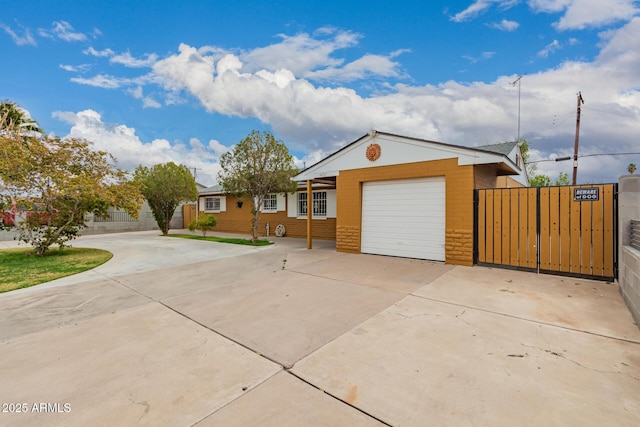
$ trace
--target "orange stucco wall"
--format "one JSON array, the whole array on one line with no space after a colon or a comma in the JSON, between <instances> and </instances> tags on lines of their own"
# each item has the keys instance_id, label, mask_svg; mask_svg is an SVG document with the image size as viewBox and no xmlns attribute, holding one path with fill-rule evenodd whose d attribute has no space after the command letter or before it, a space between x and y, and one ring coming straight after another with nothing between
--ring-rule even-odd
<instances>
[{"instance_id":1,"label":"orange stucco wall","mask_svg":"<svg viewBox=\"0 0 640 427\"><path fill-rule=\"evenodd\" d=\"M495 188L521 188L526 186L522 184L511 177L509 176L501 176L497 177L497 182Z\"/></svg>"},{"instance_id":2,"label":"orange stucco wall","mask_svg":"<svg viewBox=\"0 0 640 427\"><path fill-rule=\"evenodd\" d=\"M217 213L211 212L217 219L217 224L213 231L217 231L246 234L251 234L252 230L251 202L244 199L241 209L236 206L237 197L226 196L226 211ZM269 223L270 229L270 235L275 235L275 229L278 224L283 224L286 229L286 236L291 237L306 238L306 219L299 219L292 217L288 217L286 210L273 213L261 212L258 227L258 233L261 237L266 235L266 224ZM312 222L312 237L318 239L336 240L336 218L328 218L326 219L314 219ZM210 212L201 212L201 214Z\"/></svg>"},{"instance_id":3,"label":"orange stucco wall","mask_svg":"<svg viewBox=\"0 0 640 427\"><path fill-rule=\"evenodd\" d=\"M525 187L525 186L510 176L505 175L503 176L498 176L498 169L496 164L486 164L484 165L478 165L474 166L474 173L475 189L500 188L516 188Z\"/></svg>"},{"instance_id":4,"label":"orange stucco wall","mask_svg":"<svg viewBox=\"0 0 640 427\"><path fill-rule=\"evenodd\" d=\"M336 247L337 251L359 253L361 248L362 186L364 182L440 176L445 176L446 206L445 254L446 264L473 265L473 208L474 166L458 166L457 158L433 161L341 171L337 179L337 204Z\"/></svg>"},{"instance_id":5,"label":"orange stucco wall","mask_svg":"<svg viewBox=\"0 0 640 427\"><path fill-rule=\"evenodd\" d=\"M474 185L476 189L493 188L499 187L498 186L497 166L494 164L490 164L486 165L478 165L474 166Z\"/></svg>"}]
</instances>

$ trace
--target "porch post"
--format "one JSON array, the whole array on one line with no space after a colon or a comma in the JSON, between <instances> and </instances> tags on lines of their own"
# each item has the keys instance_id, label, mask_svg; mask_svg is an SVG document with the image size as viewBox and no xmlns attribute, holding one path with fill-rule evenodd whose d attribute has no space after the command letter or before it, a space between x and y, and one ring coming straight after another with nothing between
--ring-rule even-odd
<instances>
[{"instance_id":1,"label":"porch post","mask_svg":"<svg viewBox=\"0 0 640 427\"><path fill-rule=\"evenodd\" d=\"M307 180L307 249L312 249L312 217L313 213L312 198L312 180Z\"/></svg>"}]
</instances>

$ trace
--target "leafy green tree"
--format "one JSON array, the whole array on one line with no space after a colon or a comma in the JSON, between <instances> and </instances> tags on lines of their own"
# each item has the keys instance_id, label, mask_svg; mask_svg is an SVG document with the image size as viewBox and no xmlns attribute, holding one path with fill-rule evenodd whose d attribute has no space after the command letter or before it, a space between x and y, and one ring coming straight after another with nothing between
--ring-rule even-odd
<instances>
[{"instance_id":1,"label":"leafy green tree","mask_svg":"<svg viewBox=\"0 0 640 427\"><path fill-rule=\"evenodd\" d=\"M636 165L634 163L630 163L627 170L630 174L634 174L634 173L636 170Z\"/></svg>"},{"instance_id":2,"label":"leafy green tree","mask_svg":"<svg viewBox=\"0 0 640 427\"><path fill-rule=\"evenodd\" d=\"M148 203L151 209L155 219L163 235L167 235L170 228L170 223L176 209L181 203L198 199L198 193L195 181L188 168L183 165L177 165L172 162L162 164L158 164L150 168L146 167L140 166L135 170L136 181L140 186L141 191Z\"/></svg>"},{"instance_id":3,"label":"leafy green tree","mask_svg":"<svg viewBox=\"0 0 640 427\"><path fill-rule=\"evenodd\" d=\"M10 203L23 209L23 219L15 221L19 240L32 245L37 255L42 256L52 245L57 244L62 247L69 241L77 237L85 225L85 213L106 216L109 206L123 209L136 218L142 201L142 196L128 174L115 166L115 160L107 152L94 150L89 142L76 138L62 139L54 136L38 137L11 132L0 135L0 198L5 206Z\"/></svg>"},{"instance_id":4,"label":"leafy green tree","mask_svg":"<svg viewBox=\"0 0 640 427\"><path fill-rule=\"evenodd\" d=\"M193 219L188 225L188 229L192 232L197 230L201 231L202 235L206 236L207 232L217 225L217 220L215 216L210 214L204 214L198 216L198 218Z\"/></svg>"},{"instance_id":5,"label":"leafy green tree","mask_svg":"<svg viewBox=\"0 0 640 427\"><path fill-rule=\"evenodd\" d=\"M518 141L522 157L523 165L524 163L528 176L530 177L534 176L537 168L537 164L530 164L529 161L530 157L529 148L529 143L525 139L521 139Z\"/></svg>"},{"instance_id":6,"label":"leafy green tree","mask_svg":"<svg viewBox=\"0 0 640 427\"><path fill-rule=\"evenodd\" d=\"M552 185L557 186L566 185L570 185L569 175L565 172L561 172L556 180L552 182L551 178L547 175L543 174L537 174L530 178L530 185L533 187L547 187Z\"/></svg>"},{"instance_id":7,"label":"leafy green tree","mask_svg":"<svg viewBox=\"0 0 640 427\"><path fill-rule=\"evenodd\" d=\"M36 121L29 117L24 109L20 107L15 103L8 101L2 101L0 104L0 130L7 131L15 131L19 132L21 131L34 132L42 134L43 132Z\"/></svg>"},{"instance_id":8,"label":"leafy green tree","mask_svg":"<svg viewBox=\"0 0 640 427\"><path fill-rule=\"evenodd\" d=\"M533 187L544 187L554 185L558 186L561 185L570 185L569 174L561 171L558 178L552 183L551 178L544 174L537 173L537 165L535 164L528 163L530 156L528 142L524 139L520 139L520 146L523 162L526 168L527 174L529 178L529 185Z\"/></svg>"},{"instance_id":9,"label":"leafy green tree","mask_svg":"<svg viewBox=\"0 0 640 427\"><path fill-rule=\"evenodd\" d=\"M549 176L542 174L537 174L539 175L530 176L529 181L530 186L535 187L547 187L551 185L551 180Z\"/></svg>"},{"instance_id":10,"label":"leafy green tree","mask_svg":"<svg viewBox=\"0 0 640 427\"><path fill-rule=\"evenodd\" d=\"M221 171L218 175L218 180L225 192L241 197L248 197L252 204L252 241L258 241L258 223L260 211L265 197L271 193L294 192L297 184L290 179L299 172L294 164L292 156L283 141L278 140L269 132L261 132L253 130L247 137L234 147L233 151L225 153L220 160Z\"/></svg>"},{"instance_id":11,"label":"leafy green tree","mask_svg":"<svg viewBox=\"0 0 640 427\"><path fill-rule=\"evenodd\" d=\"M560 172L558 179L556 179L555 184L556 185L570 185L570 183L569 174L565 172Z\"/></svg>"}]
</instances>

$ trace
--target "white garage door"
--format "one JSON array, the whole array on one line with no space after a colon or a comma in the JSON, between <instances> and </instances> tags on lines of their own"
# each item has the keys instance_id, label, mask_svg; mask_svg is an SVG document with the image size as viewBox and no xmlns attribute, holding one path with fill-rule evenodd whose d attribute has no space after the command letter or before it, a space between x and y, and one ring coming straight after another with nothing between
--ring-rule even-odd
<instances>
[{"instance_id":1,"label":"white garage door","mask_svg":"<svg viewBox=\"0 0 640 427\"><path fill-rule=\"evenodd\" d=\"M363 188L361 252L366 253L397 256L413 258L445 261L445 177L440 177L372 182L364 183Z\"/></svg>"}]
</instances>

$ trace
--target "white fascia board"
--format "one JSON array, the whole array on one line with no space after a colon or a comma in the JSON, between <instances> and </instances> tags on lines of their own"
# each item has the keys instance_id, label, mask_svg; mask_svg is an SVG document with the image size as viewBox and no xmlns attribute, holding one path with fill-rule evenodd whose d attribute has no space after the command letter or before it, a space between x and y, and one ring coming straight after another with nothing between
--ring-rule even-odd
<instances>
[{"instance_id":1,"label":"white fascia board","mask_svg":"<svg viewBox=\"0 0 640 427\"><path fill-rule=\"evenodd\" d=\"M471 150L458 158L458 164L461 165L501 164L507 167L510 172L514 175L518 175L522 173L521 169L517 167L514 160L508 156L496 153L477 151ZM509 154L513 154L513 150L512 152Z\"/></svg>"},{"instance_id":2,"label":"white fascia board","mask_svg":"<svg viewBox=\"0 0 640 427\"><path fill-rule=\"evenodd\" d=\"M409 138L381 133L377 133L374 137L365 136L295 176L293 179L297 181L304 181L324 177L334 177L339 175L339 171L419 162L457 158L459 165L473 165L497 163L506 163L514 173L520 173L514 163L502 155L463 147ZM380 158L372 162L366 158L366 150L369 145L374 143L379 145L381 150Z\"/></svg>"},{"instance_id":3,"label":"white fascia board","mask_svg":"<svg viewBox=\"0 0 640 427\"><path fill-rule=\"evenodd\" d=\"M459 165L479 165L483 164L504 163L511 163L507 157L501 154L485 152L485 153L478 151L476 152L466 153L460 156L458 161Z\"/></svg>"},{"instance_id":4,"label":"white fascia board","mask_svg":"<svg viewBox=\"0 0 640 427\"><path fill-rule=\"evenodd\" d=\"M335 177L339 175L339 170L313 170L309 169L305 170L292 178L295 181L302 182L318 178L329 177Z\"/></svg>"}]
</instances>

